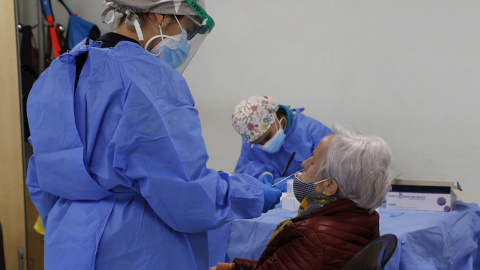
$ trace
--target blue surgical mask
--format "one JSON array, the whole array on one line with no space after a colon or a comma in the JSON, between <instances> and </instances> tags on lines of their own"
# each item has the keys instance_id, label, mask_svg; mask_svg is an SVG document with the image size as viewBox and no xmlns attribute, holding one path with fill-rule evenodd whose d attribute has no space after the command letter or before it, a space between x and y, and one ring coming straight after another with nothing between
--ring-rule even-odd
<instances>
[{"instance_id":1,"label":"blue surgical mask","mask_svg":"<svg viewBox=\"0 0 480 270\"><path fill-rule=\"evenodd\" d=\"M145 47L146 49L148 45L153 39L161 37L162 41L149 51L153 55L160 59L164 60L166 62L174 69L175 69L182 65L186 59L190 51L191 45L187 38L187 33L183 28L181 33L177 35L171 36L167 36L162 33L161 27L159 27L160 35L154 36L146 43ZM181 26L177 18L177 21L181 28Z\"/></svg>"},{"instance_id":2,"label":"blue surgical mask","mask_svg":"<svg viewBox=\"0 0 480 270\"><path fill-rule=\"evenodd\" d=\"M268 141L263 145L258 144L257 147L266 152L273 154L278 152L283 145L286 136L282 127L281 128L281 123L279 123L279 126L277 131L275 135Z\"/></svg>"}]
</instances>

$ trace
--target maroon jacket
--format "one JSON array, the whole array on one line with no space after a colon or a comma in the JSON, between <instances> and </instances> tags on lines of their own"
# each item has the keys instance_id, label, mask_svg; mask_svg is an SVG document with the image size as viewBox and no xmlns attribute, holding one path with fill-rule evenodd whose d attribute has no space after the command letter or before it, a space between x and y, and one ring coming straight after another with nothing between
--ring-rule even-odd
<instances>
[{"instance_id":1,"label":"maroon jacket","mask_svg":"<svg viewBox=\"0 0 480 270\"><path fill-rule=\"evenodd\" d=\"M284 270L333 269L339 269L362 248L375 239L379 237L379 216L376 211L369 215L367 210L357 207L355 203L349 200L339 200L326 204L323 208L319 208L309 215L293 218L293 224L283 229L267 246L258 261L254 261L236 258L234 261L236 269L280 269Z\"/></svg>"}]
</instances>

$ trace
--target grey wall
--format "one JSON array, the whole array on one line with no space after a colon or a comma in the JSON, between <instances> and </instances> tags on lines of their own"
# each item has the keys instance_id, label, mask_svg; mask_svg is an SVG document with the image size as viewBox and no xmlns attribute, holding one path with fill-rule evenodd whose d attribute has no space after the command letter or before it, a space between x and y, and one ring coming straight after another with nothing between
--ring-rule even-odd
<instances>
[{"instance_id":1,"label":"grey wall","mask_svg":"<svg viewBox=\"0 0 480 270\"><path fill-rule=\"evenodd\" d=\"M405 179L450 180L459 181L470 200L479 201L480 135L480 28L480 1L457 1L435 0L413 1L355 0L245 1L207 0L207 9L217 25L200 49L184 74L196 101L203 127L203 133L210 156L209 167L227 171L233 170L239 151L240 139L231 126L230 117L233 107L241 100L251 95L264 94L272 95L282 104L306 108L305 113L329 125L336 122L357 128L363 133L381 136L389 142L394 154L396 174ZM99 17L103 9L97 0L79 1L70 0L66 2L83 17L101 25ZM109 28L102 25L103 32Z\"/></svg>"}]
</instances>

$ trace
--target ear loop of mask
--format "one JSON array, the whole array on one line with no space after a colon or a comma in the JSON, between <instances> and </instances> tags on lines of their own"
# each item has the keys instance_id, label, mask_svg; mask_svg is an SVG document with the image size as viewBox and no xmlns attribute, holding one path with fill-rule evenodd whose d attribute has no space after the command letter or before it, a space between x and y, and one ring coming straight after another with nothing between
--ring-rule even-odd
<instances>
[{"instance_id":1,"label":"ear loop of mask","mask_svg":"<svg viewBox=\"0 0 480 270\"><path fill-rule=\"evenodd\" d=\"M332 179L333 178L328 178L320 180L316 182L310 183L306 183L304 182L299 178L302 173L301 171L294 173L294 178L298 181L304 184L312 184L314 188L315 185L316 187L316 185L321 183ZM325 191L325 190L321 193L326 196ZM280 180L282 181L285 179Z\"/></svg>"},{"instance_id":2,"label":"ear loop of mask","mask_svg":"<svg viewBox=\"0 0 480 270\"><path fill-rule=\"evenodd\" d=\"M145 44L144 49L147 50L149 44L154 40L161 37L162 41L167 38L177 40L177 38L163 34L162 30L163 24L163 22L160 24L157 23L157 28L159 29L160 33L160 35L156 35L149 39L149 41ZM173 15L177 22L182 32L184 31L176 15ZM159 54L153 54L151 55L158 56L159 56ZM179 38L178 39L179 41Z\"/></svg>"},{"instance_id":3,"label":"ear loop of mask","mask_svg":"<svg viewBox=\"0 0 480 270\"><path fill-rule=\"evenodd\" d=\"M277 119L279 124L279 127L277 129L277 133L280 128L284 131L285 131L285 130L281 124L283 119L284 120L286 121L285 118L281 118L279 121L277 117Z\"/></svg>"},{"instance_id":4,"label":"ear loop of mask","mask_svg":"<svg viewBox=\"0 0 480 270\"><path fill-rule=\"evenodd\" d=\"M299 178L302 173L303 173L303 169L297 172L293 173L294 177L295 178L299 181L303 183L306 183L304 182ZM320 183L324 182L328 180L330 180L333 178L326 178L321 180L320 180L316 182L312 182L313 185L316 185ZM285 179L280 180L282 181Z\"/></svg>"},{"instance_id":5,"label":"ear loop of mask","mask_svg":"<svg viewBox=\"0 0 480 270\"><path fill-rule=\"evenodd\" d=\"M313 182L314 185L316 185L323 182L330 180L331 180L331 178L327 178L316 182Z\"/></svg>"}]
</instances>

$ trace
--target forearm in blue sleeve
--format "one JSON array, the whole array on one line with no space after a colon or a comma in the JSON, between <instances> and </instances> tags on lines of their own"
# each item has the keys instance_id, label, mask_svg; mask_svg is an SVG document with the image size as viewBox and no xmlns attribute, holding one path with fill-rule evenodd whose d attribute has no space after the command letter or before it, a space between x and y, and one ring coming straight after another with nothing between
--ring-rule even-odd
<instances>
[{"instance_id":1,"label":"forearm in blue sleeve","mask_svg":"<svg viewBox=\"0 0 480 270\"><path fill-rule=\"evenodd\" d=\"M117 171L138 184L142 195L160 218L174 230L189 233L199 232L215 228L234 218L252 218L260 215L263 207L263 191L260 185L256 183L256 179L244 175L232 176L221 174L214 170L206 168L208 157L201 132L200 123L196 111L191 105L183 103L164 111L156 111L160 108L167 108L167 103L163 106L149 106L148 102L135 100L131 107L127 100L125 107L129 105L117 128L116 136L112 141L116 146L115 166ZM141 106L136 105L141 102Z\"/></svg>"},{"instance_id":2,"label":"forearm in blue sleeve","mask_svg":"<svg viewBox=\"0 0 480 270\"><path fill-rule=\"evenodd\" d=\"M30 159L28 167L26 184L29 191L29 195L39 214L42 220L43 226L46 228L48 214L55 204L58 199L58 197L50 193L43 191L39 186L36 172L36 168L34 154Z\"/></svg>"}]
</instances>

